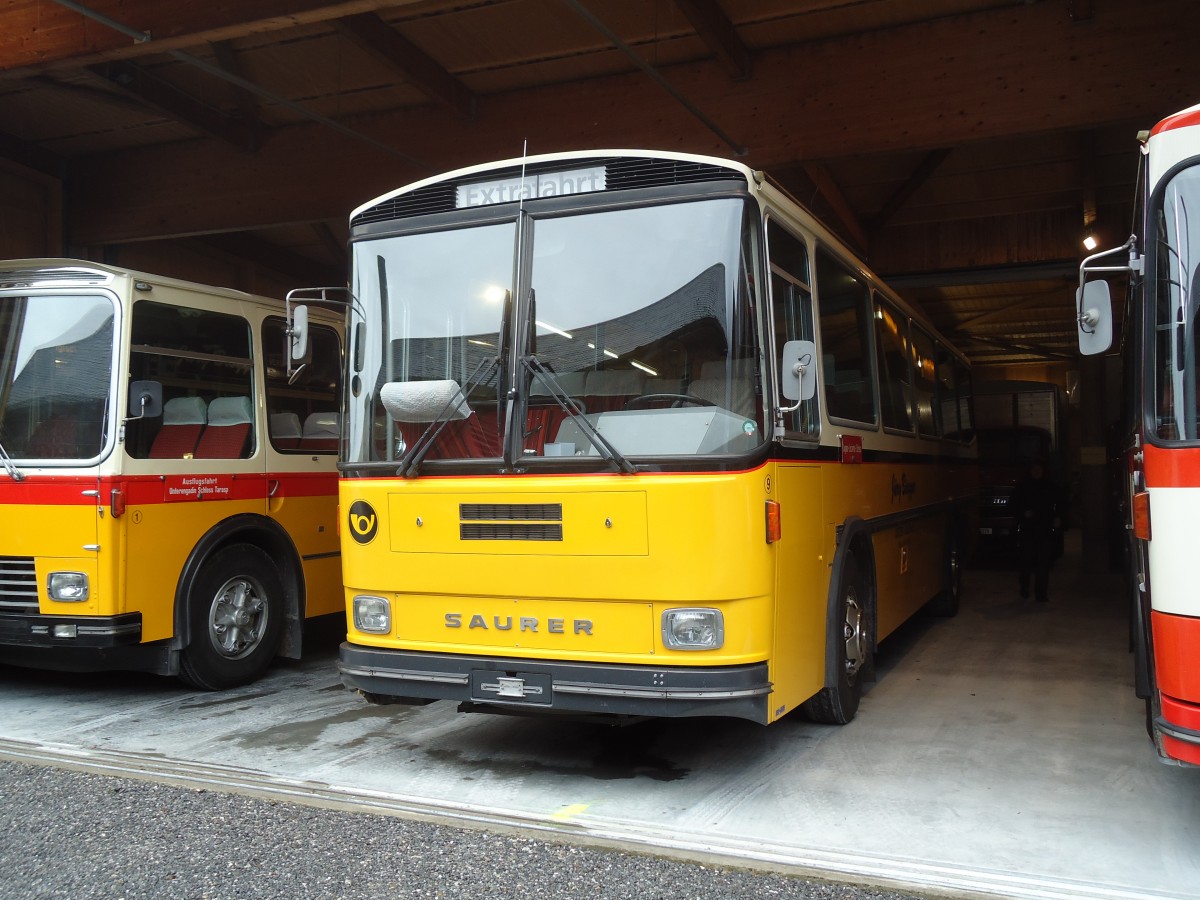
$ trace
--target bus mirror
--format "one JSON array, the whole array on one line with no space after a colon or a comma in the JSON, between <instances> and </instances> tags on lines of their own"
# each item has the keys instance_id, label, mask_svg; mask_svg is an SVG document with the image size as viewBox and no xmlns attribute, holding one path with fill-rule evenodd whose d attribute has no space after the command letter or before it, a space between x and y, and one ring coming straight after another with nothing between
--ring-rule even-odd
<instances>
[{"instance_id":1,"label":"bus mirror","mask_svg":"<svg viewBox=\"0 0 1200 900\"><path fill-rule=\"evenodd\" d=\"M786 412L794 410L801 403L810 399L815 395L816 389L815 345L813 341L801 340L793 340L785 343L781 355L781 392L787 400L797 401L797 406L782 411Z\"/></svg>"},{"instance_id":2,"label":"bus mirror","mask_svg":"<svg viewBox=\"0 0 1200 900\"><path fill-rule=\"evenodd\" d=\"M162 384L155 381L136 381L131 383L129 391L128 408L128 421L158 416L162 414Z\"/></svg>"},{"instance_id":3,"label":"bus mirror","mask_svg":"<svg viewBox=\"0 0 1200 900\"><path fill-rule=\"evenodd\" d=\"M1107 281L1100 279L1090 281L1086 281L1078 291L1076 301L1079 350L1084 355L1094 355L1102 353L1109 349L1112 341L1112 316L1110 290Z\"/></svg>"},{"instance_id":4,"label":"bus mirror","mask_svg":"<svg viewBox=\"0 0 1200 900\"><path fill-rule=\"evenodd\" d=\"M290 326L288 332L290 339L290 352L289 357L290 361L301 361L306 359L308 352L308 311L306 305L297 305L292 311Z\"/></svg>"},{"instance_id":5,"label":"bus mirror","mask_svg":"<svg viewBox=\"0 0 1200 900\"><path fill-rule=\"evenodd\" d=\"M391 418L398 422L425 423L469 418L472 412L457 382L453 380L411 382L391 382L384 384L380 392L380 399Z\"/></svg>"}]
</instances>

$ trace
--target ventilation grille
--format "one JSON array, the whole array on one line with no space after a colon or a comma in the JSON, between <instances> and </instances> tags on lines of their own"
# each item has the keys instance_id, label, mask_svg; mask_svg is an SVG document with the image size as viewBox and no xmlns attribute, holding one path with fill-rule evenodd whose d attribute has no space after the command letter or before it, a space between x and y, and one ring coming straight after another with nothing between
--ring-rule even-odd
<instances>
[{"instance_id":1,"label":"ventilation grille","mask_svg":"<svg viewBox=\"0 0 1200 900\"><path fill-rule=\"evenodd\" d=\"M639 189L682 184L722 181L744 182L744 176L737 170L714 164L683 160L639 157L618 157L601 159L576 159L527 167L526 174L531 176L546 172L565 171L592 166L604 166L606 170L606 191ZM437 183L387 199L355 216L351 223L352 227L372 223L452 211L456 208L456 193L459 185L488 181L497 181L520 177L521 171L518 167L475 173L468 178Z\"/></svg>"},{"instance_id":2,"label":"ventilation grille","mask_svg":"<svg viewBox=\"0 0 1200 900\"><path fill-rule=\"evenodd\" d=\"M562 506L557 503L539 504L460 504L460 539L466 541L563 541Z\"/></svg>"},{"instance_id":3,"label":"ventilation grille","mask_svg":"<svg viewBox=\"0 0 1200 900\"><path fill-rule=\"evenodd\" d=\"M460 539L464 541L526 541L559 542L563 540L562 524L557 523L469 523L460 523Z\"/></svg>"},{"instance_id":4,"label":"ventilation grille","mask_svg":"<svg viewBox=\"0 0 1200 900\"><path fill-rule=\"evenodd\" d=\"M37 577L33 558L17 557L0 557L0 611L38 613Z\"/></svg>"},{"instance_id":5,"label":"ventilation grille","mask_svg":"<svg viewBox=\"0 0 1200 900\"><path fill-rule=\"evenodd\" d=\"M460 519L464 521L495 521L499 520L540 521L562 521L562 506L558 503L549 503L545 504L460 504Z\"/></svg>"}]
</instances>

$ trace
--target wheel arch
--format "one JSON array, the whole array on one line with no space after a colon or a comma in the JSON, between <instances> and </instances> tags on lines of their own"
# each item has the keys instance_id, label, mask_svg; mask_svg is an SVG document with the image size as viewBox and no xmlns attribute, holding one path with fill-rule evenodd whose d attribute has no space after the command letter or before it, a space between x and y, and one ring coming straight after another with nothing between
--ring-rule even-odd
<instances>
[{"instance_id":1,"label":"wheel arch","mask_svg":"<svg viewBox=\"0 0 1200 900\"><path fill-rule=\"evenodd\" d=\"M829 640L829 625L838 619L840 606L840 590L843 572L848 560L852 559L858 564L859 572L866 584L868 595L866 599L867 626L869 630L869 644L873 654L877 647L877 592L874 553L872 541L872 529L867 521L857 516L850 516L837 529L837 546L833 557L827 597L824 686L831 687L839 683L838 654L834 641Z\"/></svg>"},{"instance_id":2,"label":"wheel arch","mask_svg":"<svg viewBox=\"0 0 1200 900\"><path fill-rule=\"evenodd\" d=\"M188 645L191 639L188 609L188 599L197 578L205 563L221 549L236 544L246 544L262 550L274 563L284 587L284 624L278 654L290 658L300 658L306 597L302 563L292 539L278 523L267 517L255 514L240 514L218 522L197 541L182 568L175 594L174 612L175 638L173 649L177 651Z\"/></svg>"}]
</instances>

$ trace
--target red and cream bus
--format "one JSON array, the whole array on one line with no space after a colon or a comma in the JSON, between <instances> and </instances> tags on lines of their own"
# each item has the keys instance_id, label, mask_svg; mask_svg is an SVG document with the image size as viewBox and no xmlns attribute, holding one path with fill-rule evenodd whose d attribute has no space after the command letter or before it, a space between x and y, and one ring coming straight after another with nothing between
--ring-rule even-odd
<instances>
[{"instance_id":1,"label":"red and cream bus","mask_svg":"<svg viewBox=\"0 0 1200 900\"><path fill-rule=\"evenodd\" d=\"M0 263L0 662L68 670L131 669L178 675L204 690L228 687L256 679L276 655L298 656L305 618L342 609L336 514L336 467L342 324L316 312L309 328L315 358L288 381L284 302L77 260L41 259Z\"/></svg>"},{"instance_id":2,"label":"red and cream bus","mask_svg":"<svg viewBox=\"0 0 1200 900\"><path fill-rule=\"evenodd\" d=\"M642 150L544 155L474 167L410 185L367 204L352 215L353 287L341 495L343 563L350 634L339 657L343 681L375 701L454 699L473 709L665 716L723 715L767 723L803 707L813 719L839 724L854 717L877 644L926 604L953 614L976 494L968 364L958 351L796 202L760 173L728 160Z\"/></svg>"},{"instance_id":3,"label":"red and cream bus","mask_svg":"<svg viewBox=\"0 0 1200 900\"><path fill-rule=\"evenodd\" d=\"M1082 262L1079 312L1080 346L1085 355L1107 351L1113 333L1109 288L1104 273L1128 273L1129 285L1123 320L1121 347L1124 379L1122 426L1132 615L1138 696L1146 699L1148 729L1163 759L1200 766L1200 597L1191 563L1196 551L1196 524L1200 516L1200 295L1200 105L1165 119L1140 138L1141 154L1134 233L1121 247L1092 255Z\"/></svg>"}]
</instances>

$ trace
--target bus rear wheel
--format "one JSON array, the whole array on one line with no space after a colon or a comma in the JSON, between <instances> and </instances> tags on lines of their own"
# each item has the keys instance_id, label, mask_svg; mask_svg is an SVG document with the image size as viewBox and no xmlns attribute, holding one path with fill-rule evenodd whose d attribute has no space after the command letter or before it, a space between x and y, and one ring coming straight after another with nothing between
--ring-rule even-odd
<instances>
[{"instance_id":1,"label":"bus rear wheel","mask_svg":"<svg viewBox=\"0 0 1200 900\"><path fill-rule=\"evenodd\" d=\"M182 653L180 674L184 681L202 690L222 690L255 681L264 672L276 653L282 629L284 587L270 557L256 547L239 543L220 550L205 562L197 576L188 597L189 641Z\"/></svg>"},{"instance_id":2,"label":"bus rear wheel","mask_svg":"<svg viewBox=\"0 0 1200 900\"><path fill-rule=\"evenodd\" d=\"M846 724L854 718L860 702L863 682L871 666L871 645L868 622L867 606L868 590L856 560L852 557L846 561L840 577L836 615L831 622L828 638L834 650L836 665L836 683L824 688L803 704L803 711L810 720L824 724Z\"/></svg>"}]
</instances>

